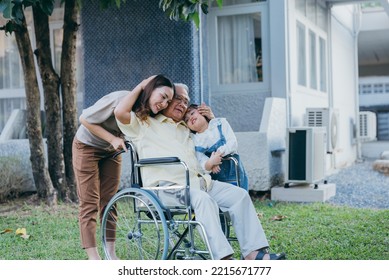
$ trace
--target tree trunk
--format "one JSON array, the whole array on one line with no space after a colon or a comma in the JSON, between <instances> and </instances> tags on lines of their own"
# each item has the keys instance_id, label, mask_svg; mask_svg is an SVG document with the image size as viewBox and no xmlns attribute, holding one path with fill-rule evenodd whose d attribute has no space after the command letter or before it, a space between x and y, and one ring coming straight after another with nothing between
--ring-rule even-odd
<instances>
[{"instance_id":1,"label":"tree trunk","mask_svg":"<svg viewBox=\"0 0 389 280\"><path fill-rule=\"evenodd\" d=\"M63 106L63 117L64 139L64 149L65 171L68 186L70 193L70 197L73 201L77 201L76 184L72 164L72 142L78 128L77 111L77 100L76 63L76 43L78 27L79 26L77 22L78 10L76 3L77 0L65 0L64 28L61 63L61 83Z\"/></svg>"},{"instance_id":2,"label":"tree trunk","mask_svg":"<svg viewBox=\"0 0 389 280\"><path fill-rule=\"evenodd\" d=\"M60 85L60 78L53 68L50 43L50 33L48 17L38 5L33 5L33 13L35 33L37 48L34 53L37 58L40 73L43 85L44 95L45 99L44 100L46 115L46 122L48 158L48 169L54 188L56 189L61 200L68 200L68 193L65 176L62 137L62 126L59 89Z\"/></svg>"},{"instance_id":3,"label":"tree trunk","mask_svg":"<svg viewBox=\"0 0 389 280\"><path fill-rule=\"evenodd\" d=\"M15 31L15 36L19 52L24 73L24 78L27 103L26 109L27 113L27 131L30 149L30 158L32 166L32 171L35 184L39 197L45 198L48 204L52 205L57 203L56 191L53 187L48 171L45 165L45 159L41 125L40 108L40 95L35 68L34 59L26 22L24 16L22 25L18 25Z\"/></svg>"}]
</instances>

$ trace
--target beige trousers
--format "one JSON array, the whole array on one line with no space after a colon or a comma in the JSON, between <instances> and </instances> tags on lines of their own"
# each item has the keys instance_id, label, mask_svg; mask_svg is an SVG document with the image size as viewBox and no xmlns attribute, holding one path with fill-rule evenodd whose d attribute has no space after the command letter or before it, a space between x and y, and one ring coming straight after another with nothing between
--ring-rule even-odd
<instances>
[{"instance_id":1,"label":"beige trousers","mask_svg":"<svg viewBox=\"0 0 389 280\"><path fill-rule=\"evenodd\" d=\"M198 189L190 188L190 194L191 204L194 210L196 216L196 220L204 226L210 245L213 254L215 259L220 259L229 255L233 254L233 250L225 236L221 227L219 215L219 208L224 212L228 212L230 216L242 254L245 258L251 252L269 246L265 233L259 220L256 211L249 195L247 191L243 189L230 184L218 181L212 181L213 185L209 193Z\"/></svg>"}]
</instances>

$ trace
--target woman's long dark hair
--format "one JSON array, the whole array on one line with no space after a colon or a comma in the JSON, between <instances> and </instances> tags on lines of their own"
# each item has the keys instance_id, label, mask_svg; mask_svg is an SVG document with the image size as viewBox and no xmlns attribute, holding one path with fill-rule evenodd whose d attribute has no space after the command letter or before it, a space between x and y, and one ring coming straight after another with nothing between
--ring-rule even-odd
<instances>
[{"instance_id":1,"label":"woman's long dark hair","mask_svg":"<svg viewBox=\"0 0 389 280\"><path fill-rule=\"evenodd\" d=\"M154 117L155 115L151 110L150 106L149 105L149 100L153 91L157 88L165 86L169 87L173 89L173 92L175 92L175 88L173 82L168 78L163 75L159 74L150 81L145 87L136 101L133 107L133 110L137 116L141 121L146 121L148 117L149 116L150 116Z\"/></svg>"}]
</instances>

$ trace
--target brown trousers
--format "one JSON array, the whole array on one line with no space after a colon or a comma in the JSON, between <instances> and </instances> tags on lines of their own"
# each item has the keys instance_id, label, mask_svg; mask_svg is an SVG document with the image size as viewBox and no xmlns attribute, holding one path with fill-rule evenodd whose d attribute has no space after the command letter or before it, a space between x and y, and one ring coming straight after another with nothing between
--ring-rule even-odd
<instances>
[{"instance_id":1,"label":"brown trousers","mask_svg":"<svg viewBox=\"0 0 389 280\"><path fill-rule=\"evenodd\" d=\"M72 148L73 158L73 166L75 174L77 186L77 190L79 201L79 224L80 228L81 244L83 248L97 247L96 238L97 216L100 212L100 223L101 221L103 212L110 199L116 194L120 182L121 168L121 156L114 158L111 156L116 152L111 152L84 144L75 138L74 139ZM114 231L107 230L107 237L114 239Z\"/></svg>"}]
</instances>

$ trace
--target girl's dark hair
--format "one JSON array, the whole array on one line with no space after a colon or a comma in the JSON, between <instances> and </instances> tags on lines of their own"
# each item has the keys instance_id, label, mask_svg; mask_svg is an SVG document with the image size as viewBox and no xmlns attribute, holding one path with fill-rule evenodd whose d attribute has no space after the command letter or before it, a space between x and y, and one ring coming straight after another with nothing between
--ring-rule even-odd
<instances>
[{"instance_id":1,"label":"girl's dark hair","mask_svg":"<svg viewBox=\"0 0 389 280\"><path fill-rule=\"evenodd\" d=\"M194 109L198 109L198 108L200 105L192 103L192 104L189 105L186 112L187 114L190 110ZM210 120L207 116L204 116L204 117L209 124Z\"/></svg>"},{"instance_id":2,"label":"girl's dark hair","mask_svg":"<svg viewBox=\"0 0 389 280\"><path fill-rule=\"evenodd\" d=\"M150 116L154 117L155 115L151 110L149 106L149 100L153 91L157 88L165 86L172 88L175 96L175 87L173 82L168 78L161 74L160 74L156 76L155 76L145 87L138 98L137 99L133 107L133 110L137 116L141 121L146 121L148 117L149 116Z\"/></svg>"}]
</instances>

